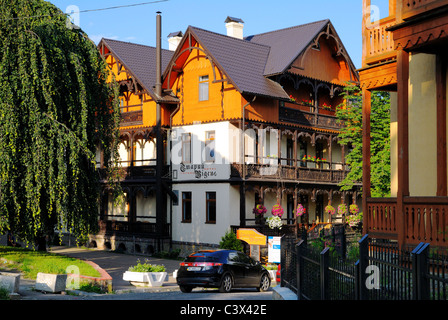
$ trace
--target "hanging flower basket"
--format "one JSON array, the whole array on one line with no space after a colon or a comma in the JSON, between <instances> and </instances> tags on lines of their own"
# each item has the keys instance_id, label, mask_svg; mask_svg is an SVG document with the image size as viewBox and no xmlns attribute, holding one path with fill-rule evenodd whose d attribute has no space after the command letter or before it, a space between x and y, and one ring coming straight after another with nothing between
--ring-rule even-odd
<instances>
[{"instance_id":1,"label":"hanging flower basket","mask_svg":"<svg viewBox=\"0 0 448 320\"><path fill-rule=\"evenodd\" d=\"M302 206L304 205L300 204L299 204L296 210L296 215L297 217L302 216L306 213L306 208Z\"/></svg>"},{"instance_id":2,"label":"hanging flower basket","mask_svg":"<svg viewBox=\"0 0 448 320\"><path fill-rule=\"evenodd\" d=\"M263 216L267 211L267 209L261 204L259 204L254 207L253 212L256 216Z\"/></svg>"},{"instance_id":3,"label":"hanging flower basket","mask_svg":"<svg viewBox=\"0 0 448 320\"><path fill-rule=\"evenodd\" d=\"M333 206L329 205L328 204L325 208L325 212L328 214L332 215L335 214L335 208Z\"/></svg>"},{"instance_id":4,"label":"hanging flower basket","mask_svg":"<svg viewBox=\"0 0 448 320\"><path fill-rule=\"evenodd\" d=\"M278 216L273 216L268 218L267 217L266 221L268 225L271 229L275 229L276 228L281 229L283 224L280 217Z\"/></svg>"},{"instance_id":5,"label":"hanging flower basket","mask_svg":"<svg viewBox=\"0 0 448 320\"><path fill-rule=\"evenodd\" d=\"M347 213L347 206L344 204L340 204L338 207L338 214L342 215Z\"/></svg>"},{"instance_id":6,"label":"hanging flower basket","mask_svg":"<svg viewBox=\"0 0 448 320\"><path fill-rule=\"evenodd\" d=\"M349 210L352 215L355 215L359 213L359 209L357 205L356 204L352 204L351 206L350 204Z\"/></svg>"},{"instance_id":7,"label":"hanging flower basket","mask_svg":"<svg viewBox=\"0 0 448 320\"><path fill-rule=\"evenodd\" d=\"M277 204L273 206L272 211L271 210L272 215L279 217L281 217L283 215L284 211L280 204Z\"/></svg>"}]
</instances>

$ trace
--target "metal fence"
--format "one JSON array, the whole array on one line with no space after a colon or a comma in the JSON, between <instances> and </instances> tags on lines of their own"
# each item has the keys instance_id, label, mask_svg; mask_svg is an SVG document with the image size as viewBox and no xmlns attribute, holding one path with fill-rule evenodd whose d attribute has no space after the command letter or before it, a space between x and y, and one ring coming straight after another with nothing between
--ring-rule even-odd
<instances>
[{"instance_id":1,"label":"metal fence","mask_svg":"<svg viewBox=\"0 0 448 320\"><path fill-rule=\"evenodd\" d=\"M428 243L421 243L411 251L399 249L395 242L386 240L372 239L366 235L358 242L359 250L358 260L349 260L347 256L342 256L328 246L322 250L315 246L311 245L305 237L299 239L282 237L281 276L281 286L287 287L296 293L299 300L448 300L448 257L444 254L432 252Z\"/></svg>"}]
</instances>

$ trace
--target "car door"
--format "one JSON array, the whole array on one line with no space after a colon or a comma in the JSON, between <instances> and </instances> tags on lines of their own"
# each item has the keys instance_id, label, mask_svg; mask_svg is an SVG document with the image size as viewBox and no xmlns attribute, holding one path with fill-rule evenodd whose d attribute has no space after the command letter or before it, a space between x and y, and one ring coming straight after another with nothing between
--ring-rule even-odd
<instances>
[{"instance_id":1,"label":"car door","mask_svg":"<svg viewBox=\"0 0 448 320\"><path fill-rule=\"evenodd\" d=\"M246 286L258 286L260 282L259 277L259 268L258 264L255 260L250 257L246 255L245 264L246 262L245 271L245 282Z\"/></svg>"},{"instance_id":2,"label":"car door","mask_svg":"<svg viewBox=\"0 0 448 320\"><path fill-rule=\"evenodd\" d=\"M229 268L233 274L234 284L235 287L244 286L244 281L245 267L241 260L241 258L238 253L239 252L230 252L228 258L228 264Z\"/></svg>"}]
</instances>

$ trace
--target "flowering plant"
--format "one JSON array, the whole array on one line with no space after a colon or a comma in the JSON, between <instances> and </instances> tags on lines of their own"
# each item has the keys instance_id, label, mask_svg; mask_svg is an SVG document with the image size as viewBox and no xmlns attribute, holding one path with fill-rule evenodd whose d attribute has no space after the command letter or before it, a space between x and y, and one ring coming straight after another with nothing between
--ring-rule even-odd
<instances>
[{"instance_id":1,"label":"flowering plant","mask_svg":"<svg viewBox=\"0 0 448 320\"><path fill-rule=\"evenodd\" d=\"M347 208L345 204L340 204L338 207L338 214L345 214L347 212Z\"/></svg>"},{"instance_id":2,"label":"flowering plant","mask_svg":"<svg viewBox=\"0 0 448 320\"><path fill-rule=\"evenodd\" d=\"M356 204L352 204L351 206L350 204L349 210L351 214L358 214L359 210L358 206Z\"/></svg>"},{"instance_id":3,"label":"flowering plant","mask_svg":"<svg viewBox=\"0 0 448 320\"><path fill-rule=\"evenodd\" d=\"M283 224L282 223L281 218L278 216L273 216L268 218L267 217L266 221L268 225L271 229L277 228L281 229Z\"/></svg>"},{"instance_id":4,"label":"flowering plant","mask_svg":"<svg viewBox=\"0 0 448 320\"><path fill-rule=\"evenodd\" d=\"M326 103L323 103L322 108L324 109L331 110L331 105L327 105Z\"/></svg>"},{"instance_id":5,"label":"flowering plant","mask_svg":"<svg viewBox=\"0 0 448 320\"><path fill-rule=\"evenodd\" d=\"M304 208L302 204L299 204L296 210L296 216L301 216L305 214L306 212L306 208Z\"/></svg>"},{"instance_id":6,"label":"flowering plant","mask_svg":"<svg viewBox=\"0 0 448 320\"><path fill-rule=\"evenodd\" d=\"M261 204L259 204L254 207L253 212L256 215L263 216L267 211L267 209Z\"/></svg>"},{"instance_id":7,"label":"flowering plant","mask_svg":"<svg viewBox=\"0 0 448 320\"><path fill-rule=\"evenodd\" d=\"M333 206L329 205L328 204L325 208L325 212L331 215L333 215L335 212L335 208Z\"/></svg>"},{"instance_id":8,"label":"flowering plant","mask_svg":"<svg viewBox=\"0 0 448 320\"><path fill-rule=\"evenodd\" d=\"M350 215L345 218L346 223L351 227L356 227L360 226L361 223L363 218L363 213L361 212L358 214L354 215Z\"/></svg>"},{"instance_id":9,"label":"flowering plant","mask_svg":"<svg viewBox=\"0 0 448 320\"><path fill-rule=\"evenodd\" d=\"M277 204L273 206L271 213L275 216L281 217L283 215L284 211L280 204Z\"/></svg>"},{"instance_id":10,"label":"flowering plant","mask_svg":"<svg viewBox=\"0 0 448 320\"><path fill-rule=\"evenodd\" d=\"M296 102L295 98L291 95L290 94L289 98L291 102Z\"/></svg>"},{"instance_id":11,"label":"flowering plant","mask_svg":"<svg viewBox=\"0 0 448 320\"><path fill-rule=\"evenodd\" d=\"M314 106L311 100L302 100L302 104L306 105L307 106L313 107Z\"/></svg>"}]
</instances>

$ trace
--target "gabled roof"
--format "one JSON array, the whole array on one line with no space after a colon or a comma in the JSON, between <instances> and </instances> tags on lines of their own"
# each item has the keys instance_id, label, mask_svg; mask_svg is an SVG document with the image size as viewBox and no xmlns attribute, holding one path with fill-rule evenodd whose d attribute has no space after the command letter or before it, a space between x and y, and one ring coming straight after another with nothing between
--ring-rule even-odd
<instances>
[{"instance_id":1,"label":"gabled roof","mask_svg":"<svg viewBox=\"0 0 448 320\"><path fill-rule=\"evenodd\" d=\"M108 48L113 56L115 56L126 69L151 96L151 97L155 98L154 88L156 81L156 48L148 46L132 43L102 38L98 46L99 47L103 44ZM173 53L172 51L162 50L162 71L165 69L172 57Z\"/></svg>"},{"instance_id":2,"label":"gabled roof","mask_svg":"<svg viewBox=\"0 0 448 320\"><path fill-rule=\"evenodd\" d=\"M263 76L265 67L271 48L267 46L228 36L216 33L190 26L186 32L191 33L195 39L199 42L218 67L234 85L238 91L242 93L268 96L278 98L288 98L287 94L279 84Z\"/></svg>"},{"instance_id":3,"label":"gabled roof","mask_svg":"<svg viewBox=\"0 0 448 320\"><path fill-rule=\"evenodd\" d=\"M285 72L297 58L310 44L319 33L326 27L330 20L327 19L319 21L288 28L246 37L245 40L255 43L262 44L270 47L270 52L264 71L264 75L268 76Z\"/></svg>"}]
</instances>

